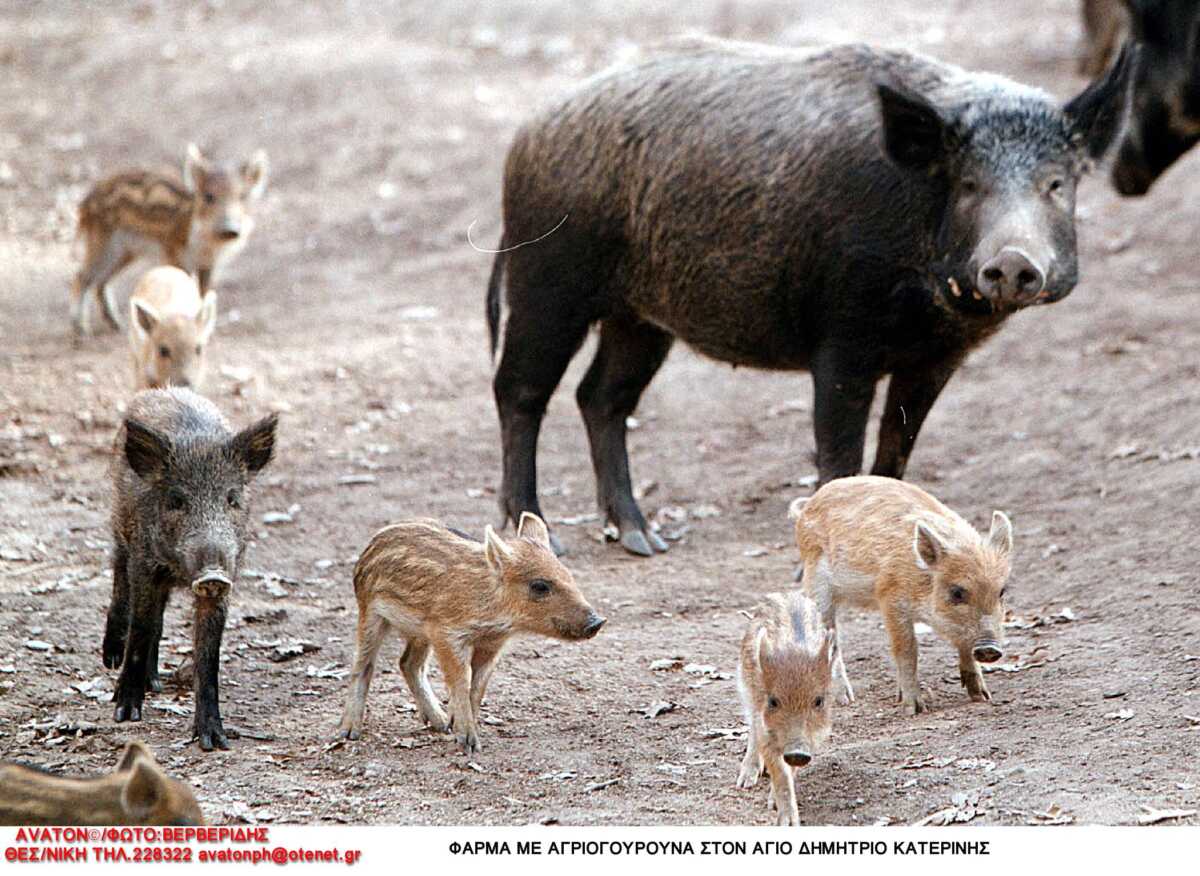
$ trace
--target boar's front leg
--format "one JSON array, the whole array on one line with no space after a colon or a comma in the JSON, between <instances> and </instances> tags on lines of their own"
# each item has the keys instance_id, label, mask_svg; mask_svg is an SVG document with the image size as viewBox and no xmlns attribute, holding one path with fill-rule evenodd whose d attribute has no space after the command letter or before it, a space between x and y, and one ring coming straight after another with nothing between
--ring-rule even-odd
<instances>
[{"instance_id":1,"label":"boar's front leg","mask_svg":"<svg viewBox=\"0 0 1200 876\"><path fill-rule=\"evenodd\" d=\"M103 664L106 668L113 669L119 668L122 664L130 622L128 565L129 559L127 547L118 542L115 546L113 557L113 587L110 605L107 616L102 651Z\"/></svg>"},{"instance_id":2,"label":"boar's front leg","mask_svg":"<svg viewBox=\"0 0 1200 876\"><path fill-rule=\"evenodd\" d=\"M917 674L918 648L912 619L907 612L898 607L893 606L884 609L883 613L886 628L890 638L891 647L898 674L899 700L908 714L915 715L927 709L921 698Z\"/></svg>"},{"instance_id":3,"label":"boar's front leg","mask_svg":"<svg viewBox=\"0 0 1200 876\"><path fill-rule=\"evenodd\" d=\"M456 740L467 755L480 750L477 725L471 703L472 668L469 649L454 645L444 637L432 640L433 650L441 668L450 696L450 721L453 726Z\"/></svg>"},{"instance_id":4,"label":"boar's front leg","mask_svg":"<svg viewBox=\"0 0 1200 876\"><path fill-rule=\"evenodd\" d=\"M634 555L647 556L667 551L667 544L649 526L633 497L626 442L626 420L633 412L645 388L661 366L672 344L672 336L648 323L609 319L601 323L599 344L595 357L577 390L577 401L587 428L597 486L599 506L606 519L619 527L621 546Z\"/></svg>"},{"instance_id":5,"label":"boar's front leg","mask_svg":"<svg viewBox=\"0 0 1200 876\"><path fill-rule=\"evenodd\" d=\"M761 754L755 722L751 719L750 727L747 739L747 748L744 756L736 783L736 787L746 789L754 787L757 783L764 770L764 763Z\"/></svg>"},{"instance_id":6,"label":"boar's front leg","mask_svg":"<svg viewBox=\"0 0 1200 876\"><path fill-rule=\"evenodd\" d=\"M224 597L217 598L196 596L195 601L194 632L195 702L194 733L202 750L209 751L215 748L228 749L229 745L220 714L218 677L220 648L227 615L227 603Z\"/></svg>"},{"instance_id":7,"label":"boar's front leg","mask_svg":"<svg viewBox=\"0 0 1200 876\"><path fill-rule=\"evenodd\" d=\"M472 709L476 724L481 720L480 709L489 682L501 653L503 644L489 644L476 645L472 655L471 663L472 669L471 685L470 692Z\"/></svg>"},{"instance_id":8,"label":"boar's front leg","mask_svg":"<svg viewBox=\"0 0 1200 876\"><path fill-rule=\"evenodd\" d=\"M769 801L773 801L778 813L777 824L782 825L794 826L799 825L798 807L795 792L793 771L780 756L766 760L766 767L771 783Z\"/></svg>"},{"instance_id":9,"label":"boar's front leg","mask_svg":"<svg viewBox=\"0 0 1200 876\"><path fill-rule=\"evenodd\" d=\"M121 671L113 697L115 722L140 721L147 682L148 665L155 626L155 613L159 602L158 588L166 586L154 569L142 563L127 564L130 601L129 624L126 633L124 657L121 662Z\"/></svg>"},{"instance_id":10,"label":"boar's front leg","mask_svg":"<svg viewBox=\"0 0 1200 876\"><path fill-rule=\"evenodd\" d=\"M922 368L893 374L889 384L885 409L880 422L878 446L871 474L902 479L919 431L934 403L961 361L961 356L953 356Z\"/></svg>"},{"instance_id":11,"label":"boar's front leg","mask_svg":"<svg viewBox=\"0 0 1200 876\"><path fill-rule=\"evenodd\" d=\"M959 651L960 681L967 690L971 700L976 702L991 701L991 695L986 685L980 666L973 656L972 649L969 647Z\"/></svg>"},{"instance_id":12,"label":"boar's front leg","mask_svg":"<svg viewBox=\"0 0 1200 876\"><path fill-rule=\"evenodd\" d=\"M878 375L862 366L862 351L844 351L833 347L815 351L811 365L815 393L814 408L814 428L816 445L819 486L837 478L856 475L861 469L867 422Z\"/></svg>"}]
</instances>

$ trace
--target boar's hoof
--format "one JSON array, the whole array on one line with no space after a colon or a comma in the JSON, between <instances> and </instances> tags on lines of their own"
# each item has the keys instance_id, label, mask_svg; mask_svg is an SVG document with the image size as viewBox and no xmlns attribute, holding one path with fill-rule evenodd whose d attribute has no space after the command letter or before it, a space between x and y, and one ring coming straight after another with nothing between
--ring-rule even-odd
<instances>
[{"instance_id":1,"label":"boar's hoof","mask_svg":"<svg viewBox=\"0 0 1200 876\"><path fill-rule=\"evenodd\" d=\"M477 733L464 733L462 734L456 734L456 742L461 746L463 753L468 755L481 751L481 748Z\"/></svg>"},{"instance_id":2,"label":"boar's hoof","mask_svg":"<svg viewBox=\"0 0 1200 876\"><path fill-rule=\"evenodd\" d=\"M106 632L102 650L103 665L109 669L116 669L120 667L123 661L125 645L124 637L114 632Z\"/></svg>"},{"instance_id":3,"label":"boar's hoof","mask_svg":"<svg viewBox=\"0 0 1200 876\"><path fill-rule=\"evenodd\" d=\"M114 708L114 722L121 723L126 721L137 722L141 721L141 704L127 701L122 701Z\"/></svg>"},{"instance_id":4,"label":"boar's hoof","mask_svg":"<svg viewBox=\"0 0 1200 876\"><path fill-rule=\"evenodd\" d=\"M361 729L353 727L341 729L338 734L340 738L352 741L358 740L361 736Z\"/></svg>"},{"instance_id":5,"label":"boar's hoof","mask_svg":"<svg viewBox=\"0 0 1200 876\"><path fill-rule=\"evenodd\" d=\"M657 552L665 552L669 549L665 541L654 532L632 529L621 532L620 543L627 552L635 555L648 557Z\"/></svg>"},{"instance_id":6,"label":"boar's hoof","mask_svg":"<svg viewBox=\"0 0 1200 876\"><path fill-rule=\"evenodd\" d=\"M757 784L762 773L762 767L756 764L749 767L743 765L736 782L736 787L743 789L748 789L752 788Z\"/></svg>"},{"instance_id":7,"label":"boar's hoof","mask_svg":"<svg viewBox=\"0 0 1200 876\"><path fill-rule=\"evenodd\" d=\"M228 751L229 747L228 736L220 729L207 732L202 732L198 734L198 739L200 747L203 751L211 751L215 748Z\"/></svg>"}]
</instances>

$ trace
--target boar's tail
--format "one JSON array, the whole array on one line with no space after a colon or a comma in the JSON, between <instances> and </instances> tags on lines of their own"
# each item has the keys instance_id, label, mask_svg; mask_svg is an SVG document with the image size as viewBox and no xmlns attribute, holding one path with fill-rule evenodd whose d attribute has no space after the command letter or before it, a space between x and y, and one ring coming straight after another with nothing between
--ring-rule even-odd
<instances>
[{"instance_id":1,"label":"boar's tail","mask_svg":"<svg viewBox=\"0 0 1200 876\"><path fill-rule=\"evenodd\" d=\"M790 519L798 520L803 512L804 505L808 502L811 497L805 496L797 498L790 503L788 507L788 515Z\"/></svg>"},{"instance_id":2,"label":"boar's tail","mask_svg":"<svg viewBox=\"0 0 1200 876\"><path fill-rule=\"evenodd\" d=\"M501 288L504 272L504 253L500 252L496 254L488 285L486 300L486 313L489 332L491 357L495 360L499 342L501 301ZM500 248L503 249L503 241Z\"/></svg>"}]
</instances>

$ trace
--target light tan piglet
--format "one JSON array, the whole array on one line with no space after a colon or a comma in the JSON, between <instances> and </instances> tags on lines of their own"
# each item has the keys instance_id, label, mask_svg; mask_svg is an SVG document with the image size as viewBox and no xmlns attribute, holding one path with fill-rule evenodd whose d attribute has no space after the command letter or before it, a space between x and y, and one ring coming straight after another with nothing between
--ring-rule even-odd
<instances>
[{"instance_id":1,"label":"light tan piglet","mask_svg":"<svg viewBox=\"0 0 1200 876\"><path fill-rule=\"evenodd\" d=\"M407 642L399 666L425 723L440 733L451 729L467 754L479 749L480 707L489 681L503 648L513 635L534 634L572 641L593 638L605 622L585 599L567 568L554 556L546 523L533 514L523 513L514 539L503 540L489 525L482 543L431 519L410 520L384 528L376 534L355 565L354 583L359 612L356 655L340 731L345 738L358 739L362 731L365 702L380 646L392 630ZM438 660L449 692L449 715L445 712L429 684L425 667L431 650Z\"/></svg>"},{"instance_id":2,"label":"light tan piglet","mask_svg":"<svg viewBox=\"0 0 1200 876\"><path fill-rule=\"evenodd\" d=\"M206 369L207 346L215 328L217 316L217 293L209 290L202 299L196 281L182 270L168 265L151 269L141 277L130 299L129 337L136 389L161 388L172 386L197 389L202 385Z\"/></svg>"},{"instance_id":3,"label":"light tan piglet","mask_svg":"<svg viewBox=\"0 0 1200 876\"><path fill-rule=\"evenodd\" d=\"M973 701L991 699L979 665L1002 658L1005 587L1010 574L1013 539L1011 522L1003 512L994 511L989 534L985 537L953 511L917 486L890 478L864 476L832 480L808 500L797 499L790 508L803 565L803 590L815 600L827 625L836 631L838 611L845 606L881 612L898 672L899 700L910 715L926 710L917 679L917 642L913 624L923 622L957 648L961 680ZM853 692L840 655L835 666L842 702L853 701Z\"/></svg>"}]
</instances>

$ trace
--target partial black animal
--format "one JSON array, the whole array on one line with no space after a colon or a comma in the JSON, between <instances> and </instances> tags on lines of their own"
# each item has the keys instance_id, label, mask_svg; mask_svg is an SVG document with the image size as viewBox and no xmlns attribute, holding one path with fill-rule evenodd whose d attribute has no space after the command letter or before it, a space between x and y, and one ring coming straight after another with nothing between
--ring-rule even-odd
<instances>
[{"instance_id":1,"label":"partial black animal","mask_svg":"<svg viewBox=\"0 0 1200 876\"><path fill-rule=\"evenodd\" d=\"M1116 190L1127 197L1146 194L1156 180L1200 140L1200 0L1085 0L1083 8L1085 30L1089 37L1091 67L1110 57L1121 39L1131 38L1141 45L1141 57L1135 79L1130 120L1120 144L1112 170L1112 182Z\"/></svg>"},{"instance_id":2,"label":"partial black animal","mask_svg":"<svg viewBox=\"0 0 1200 876\"><path fill-rule=\"evenodd\" d=\"M140 392L133 398L117 437L112 470L114 493L113 524L113 589L103 646L104 665L121 669L113 699L115 721L140 721L145 690L162 690L158 678L158 650L166 604L172 587L189 587L194 595L195 733L203 750L229 747L218 703L219 650L226 620L228 597L246 542L249 482L267 465L273 455L277 415L272 415L234 435L214 404L187 389L173 388Z\"/></svg>"},{"instance_id":3,"label":"partial black animal","mask_svg":"<svg viewBox=\"0 0 1200 876\"><path fill-rule=\"evenodd\" d=\"M892 374L873 473L901 478L924 417L965 355L1019 308L1063 299L1078 282L1074 210L1077 180L1117 138L1134 63L1130 53L1064 106L1038 91L994 75L971 73L923 56L856 45L809 52L707 42L670 51L637 67L601 74L521 128L506 159L503 198L504 231L486 297L503 449L502 513L514 521L525 511L541 515L536 486L536 442L547 402L591 325L599 324L599 349L576 394L589 436L601 510L619 529L623 547L641 556L666 549L632 498L625 423L676 338L717 360L756 368L810 370L814 380L816 456L821 483L860 471L868 412L878 379ZM558 230L533 242L566 216Z\"/></svg>"}]
</instances>

